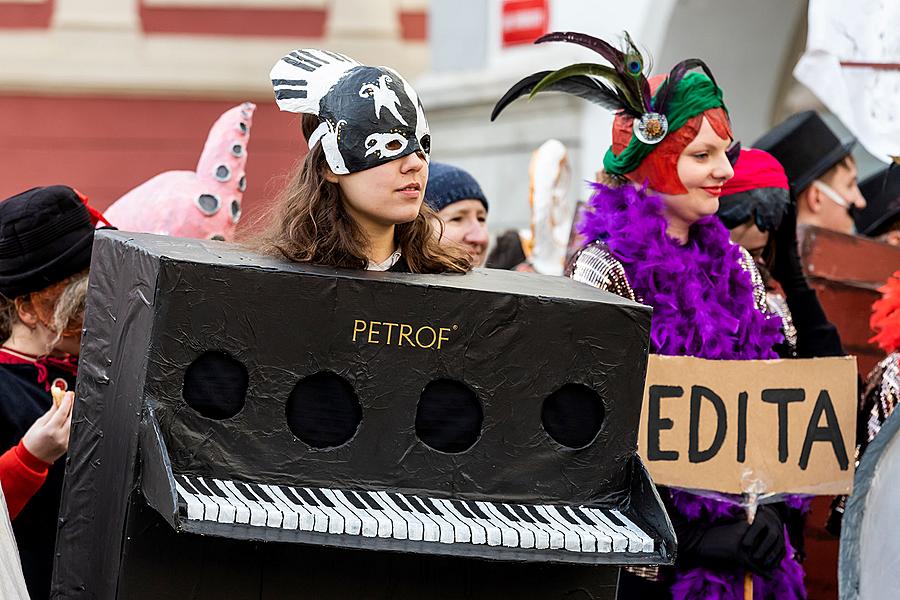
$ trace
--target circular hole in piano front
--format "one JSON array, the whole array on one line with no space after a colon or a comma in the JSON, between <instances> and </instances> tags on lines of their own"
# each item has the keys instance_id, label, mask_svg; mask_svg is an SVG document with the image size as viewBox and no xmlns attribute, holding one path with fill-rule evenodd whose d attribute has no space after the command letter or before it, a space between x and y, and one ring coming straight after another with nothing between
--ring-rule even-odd
<instances>
[{"instance_id":1,"label":"circular hole in piano front","mask_svg":"<svg viewBox=\"0 0 900 600\"><path fill-rule=\"evenodd\" d=\"M321 449L337 447L346 443L355 435L362 418L362 410L357 396L350 383L340 376L332 372L322 371L301 379L296 385L290 394L285 408L288 427L296 437L311 447Z\"/></svg>"},{"instance_id":2,"label":"circular hole in piano front","mask_svg":"<svg viewBox=\"0 0 900 600\"><path fill-rule=\"evenodd\" d=\"M574 383L567 383L546 398L542 407L541 416L543 427L553 440L566 447L576 449L588 446L597 436L601 428L604 416L604 406L599 394L587 386Z\"/></svg>"},{"instance_id":3,"label":"circular hole in piano front","mask_svg":"<svg viewBox=\"0 0 900 600\"><path fill-rule=\"evenodd\" d=\"M194 360L186 369L183 384L182 397L189 406L204 417L217 420L228 419L238 414L244 406L249 379L247 369L242 363L225 352L217 351L207 351Z\"/></svg>"},{"instance_id":4,"label":"circular hole in piano front","mask_svg":"<svg viewBox=\"0 0 900 600\"><path fill-rule=\"evenodd\" d=\"M463 383L449 379L438 379L428 383L421 394L416 413L415 427L417 436L423 443L436 450L448 453L458 453L466 451L473 446L480 436L483 420L483 410L475 392Z\"/></svg>"}]
</instances>

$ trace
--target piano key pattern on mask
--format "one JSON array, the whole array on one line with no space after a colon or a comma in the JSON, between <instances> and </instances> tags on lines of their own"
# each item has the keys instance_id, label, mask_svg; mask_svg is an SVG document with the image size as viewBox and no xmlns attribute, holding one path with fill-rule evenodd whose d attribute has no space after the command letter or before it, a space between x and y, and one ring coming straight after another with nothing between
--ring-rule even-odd
<instances>
[{"instance_id":1,"label":"piano key pattern on mask","mask_svg":"<svg viewBox=\"0 0 900 600\"><path fill-rule=\"evenodd\" d=\"M179 514L190 520L332 534L453 544L467 544L521 549L558 550L579 553L653 553L654 540L618 510L578 506L509 504L490 502L433 498L382 491L343 490L322 488L301 488L224 480L186 475L175 475Z\"/></svg>"}]
</instances>

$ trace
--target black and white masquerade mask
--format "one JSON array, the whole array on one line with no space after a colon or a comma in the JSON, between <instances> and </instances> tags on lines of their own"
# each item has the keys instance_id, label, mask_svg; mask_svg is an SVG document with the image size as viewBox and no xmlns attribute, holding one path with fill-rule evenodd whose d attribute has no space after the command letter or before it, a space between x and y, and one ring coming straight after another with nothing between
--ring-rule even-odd
<instances>
[{"instance_id":1,"label":"black and white masquerade mask","mask_svg":"<svg viewBox=\"0 0 900 600\"><path fill-rule=\"evenodd\" d=\"M310 149L321 141L329 167L335 174L348 174L368 169L421 150L427 161L430 151L430 133L421 103L413 87L397 73L390 68L366 66L342 54L318 49L299 49L279 59L270 73L277 104L282 111L317 115L321 123L308 140Z\"/></svg>"}]
</instances>

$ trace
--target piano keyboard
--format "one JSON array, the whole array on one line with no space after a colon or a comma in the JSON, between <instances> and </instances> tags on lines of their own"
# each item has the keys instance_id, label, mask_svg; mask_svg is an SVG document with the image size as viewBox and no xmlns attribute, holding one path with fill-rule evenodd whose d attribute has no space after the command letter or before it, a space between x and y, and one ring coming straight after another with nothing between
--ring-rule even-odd
<instances>
[{"instance_id":1,"label":"piano keyboard","mask_svg":"<svg viewBox=\"0 0 900 600\"><path fill-rule=\"evenodd\" d=\"M502 547L529 550L557 550L575 553L654 553L654 540L619 511L581 506L507 504L477 501L437 499L382 491L362 491L316 488L299 488L224 480L186 475L175 475L179 514L188 520L340 535L465 545Z\"/></svg>"}]
</instances>

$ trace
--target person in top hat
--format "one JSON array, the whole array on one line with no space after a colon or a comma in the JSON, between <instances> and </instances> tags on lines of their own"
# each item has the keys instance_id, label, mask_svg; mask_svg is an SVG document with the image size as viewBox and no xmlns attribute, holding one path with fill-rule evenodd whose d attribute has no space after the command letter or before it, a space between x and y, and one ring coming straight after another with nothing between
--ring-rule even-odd
<instances>
[{"instance_id":1,"label":"person in top hat","mask_svg":"<svg viewBox=\"0 0 900 600\"><path fill-rule=\"evenodd\" d=\"M864 235L869 236L893 245L900 245L900 167L888 166L870 176L859 185L867 204L866 209L857 215L856 224L858 231Z\"/></svg>"},{"instance_id":2,"label":"person in top hat","mask_svg":"<svg viewBox=\"0 0 900 600\"><path fill-rule=\"evenodd\" d=\"M857 185L857 168L851 153L855 140L843 144L815 111L806 111L789 117L755 142L753 147L770 153L784 166L797 207L797 221L799 225L812 225L848 234L855 233L854 213L866 207L866 202Z\"/></svg>"},{"instance_id":3,"label":"person in top hat","mask_svg":"<svg viewBox=\"0 0 900 600\"><path fill-rule=\"evenodd\" d=\"M0 479L14 519L13 526L30 598L34 600L48 597L53 564L57 519L65 462L59 459L66 452L74 393L68 391L57 406L51 395L51 386L74 391L88 273L95 227L101 215L86 205L86 198L71 188L59 185L31 189L0 202L0 395L0 450L7 450L0 460Z\"/></svg>"},{"instance_id":4,"label":"person in top hat","mask_svg":"<svg viewBox=\"0 0 900 600\"><path fill-rule=\"evenodd\" d=\"M473 267L479 267L483 265L487 256L487 249L489 240L487 222L488 202L478 182L465 170L445 163L431 162L429 171L424 201L438 215L434 228L438 231L441 244L463 248L468 255Z\"/></svg>"}]
</instances>

